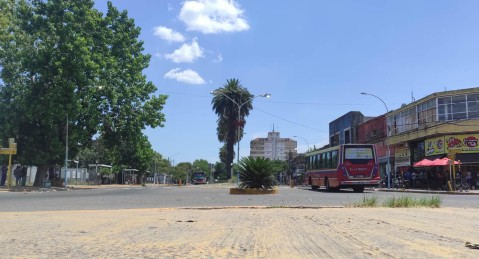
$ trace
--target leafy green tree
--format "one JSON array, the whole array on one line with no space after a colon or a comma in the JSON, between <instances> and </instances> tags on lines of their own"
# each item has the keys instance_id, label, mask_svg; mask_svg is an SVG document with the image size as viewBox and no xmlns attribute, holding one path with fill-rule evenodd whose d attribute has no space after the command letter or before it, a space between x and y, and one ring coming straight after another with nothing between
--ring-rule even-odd
<instances>
[{"instance_id":1,"label":"leafy green tree","mask_svg":"<svg viewBox=\"0 0 479 259\"><path fill-rule=\"evenodd\" d=\"M226 165L227 163L227 157L226 144L224 144L219 150L219 157L221 162ZM235 153L233 149L233 158L235 155Z\"/></svg>"},{"instance_id":2,"label":"leafy green tree","mask_svg":"<svg viewBox=\"0 0 479 259\"><path fill-rule=\"evenodd\" d=\"M188 162L181 162L176 165L173 178L174 177L177 181L181 180L182 183L185 183L192 170L192 164Z\"/></svg>"},{"instance_id":3,"label":"leafy green tree","mask_svg":"<svg viewBox=\"0 0 479 259\"><path fill-rule=\"evenodd\" d=\"M150 165L149 170L150 171L154 174L155 173L164 173L164 174L170 171L171 166L170 162L166 159L164 159L162 155L160 153L156 152L154 152Z\"/></svg>"},{"instance_id":4,"label":"leafy green tree","mask_svg":"<svg viewBox=\"0 0 479 259\"><path fill-rule=\"evenodd\" d=\"M276 185L276 181L274 178L274 165L270 159L261 157L245 157L240 160L239 166L240 188L259 188L267 190L272 188Z\"/></svg>"},{"instance_id":5,"label":"leafy green tree","mask_svg":"<svg viewBox=\"0 0 479 259\"><path fill-rule=\"evenodd\" d=\"M288 163L287 161L277 160L272 160L271 162L273 165L273 171L276 172L283 172L287 171L288 167Z\"/></svg>"},{"instance_id":6,"label":"leafy green tree","mask_svg":"<svg viewBox=\"0 0 479 259\"><path fill-rule=\"evenodd\" d=\"M214 178L216 179L223 180L227 180L227 176L225 166L225 164L220 162L216 162L214 166L215 169L214 174Z\"/></svg>"},{"instance_id":7,"label":"leafy green tree","mask_svg":"<svg viewBox=\"0 0 479 259\"><path fill-rule=\"evenodd\" d=\"M231 178L231 167L234 157L234 144L238 142L243 136L243 128L245 124L244 118L249 115L250 110L253 108L251 100L255 97L250 94L248 90L241 85L239 79L229 79L224 86L213 91L214 96L212 100L212 108L218 116L217 123L217 135L220 142L226 143L226 161L225 165L227 173L228 179Z\"/></svg>"},{"instance_id":8,"label":"leafy green tree","mask_svg":"<svg viewBox=\"0 0 479 259\"><path fill-rule=\"evenodd\" d=\"M17 143L18 151L17 159L19 163L39 166L34 185L39 186L49 166L55 164L63 164L66 144L68 139L69 157L75 157L80 148L88 147L96 134L100 134L112 158L112 162L118 165L128 165L146 171L153 152L147 139L141 131L147 126L154 127L163 126L164 116L161 112L167 96L155 96L156 87L146 79L142 72L149 64L150 56L142 54L143 42L138 40L140 30L128 16L126 11L120 12L109 2L106 16L93 8L94 3L90 0L74 1L50 0L16 1L1 1L2 13L7 10L10 15L1 17L0 23L8 26L0 28L0 126L0 138L14 137Z\"/></svg>"},{"instance_id":9,"label":"leafy green tree","mask_svg":"<svg viewBox=\"0 0 479 259\"><path fill-rule=\"evenodd\" d=\"M202 171L206 173L207 177L207 179L210 179L211 171L210 166L207 160L202 159L198 159L193 162L192 167L193 171Z\"/></svg>"}]
</instances>

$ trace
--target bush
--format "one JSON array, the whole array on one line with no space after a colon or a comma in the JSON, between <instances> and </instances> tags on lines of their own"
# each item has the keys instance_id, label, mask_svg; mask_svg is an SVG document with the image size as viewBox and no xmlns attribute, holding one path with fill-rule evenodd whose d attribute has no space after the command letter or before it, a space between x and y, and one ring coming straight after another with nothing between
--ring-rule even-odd
<instances>
[{"instance_id":1,"label":"bush","mask_svg":"<svg viewBox=\"0 0 479 259\"><path fill-rule=\"evenodd\" d=\"M261 157L245 157L239 162L240 179L240 183L239 187L245 189L251 189L255 188L268 190L269 189L273 189L276 184L276 180L274 178L274 165L270 159Z\"/></svg>"}]
</instances>

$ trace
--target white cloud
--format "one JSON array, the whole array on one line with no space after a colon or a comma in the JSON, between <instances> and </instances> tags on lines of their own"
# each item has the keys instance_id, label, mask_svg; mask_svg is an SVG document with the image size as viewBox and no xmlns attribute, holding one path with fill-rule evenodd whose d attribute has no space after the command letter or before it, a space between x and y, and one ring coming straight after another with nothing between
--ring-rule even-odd
<instances>
[{"instance_id":1,"label":"white cloud","mask_svg":"<svg viewBox=\"0 0 479 259\"><path fill-rule=\"evenodd\" d=\"M223 58L221 54L219 54L216 59L213 60L214 63L221 63L223 60Z\"/></svg>"},{"instance_id":2,"label":"white cloud","mask_svg":"<svg viewBox=\"0 0 479 259\"><path fill-rule=\"evenodd\" d=\"M204 79L195 71L190 69L182 70L180 68L176 68L167 72L164 76L164 78L174 79L180 82L191 84L204 84L206 83Z\"/></svg>"},{"instance_id":3,"label":"white cloud","mask_svg":"<svg viewBox=\"0 0 479 259\"><path fill-rule=\"evenodd\" d=\"M159 37L170 42L181 42L185 41L185 38L181 33L173 31L172 29L166 27L160 26L156 26L158 27L154 27L154 35Z\"/></svg>"},{"instance_id":4,"label":"white cloud","mask_svg":"<svg viewBox=\"0 0 479 259\"><path fill-rule=\"evenodd\" d=\"M244 12L234 0L186 0L183 5L179 15L179 19L186 24L188 30L199 31L206 34L212 33L229 32L248 30L249 26L247 22L243 17L243 12Z\"/></svg>"},{"instance_id":5,"label":"white cloud","mask_svg":"<svg viewBox=\"0 0 479 259\"><path fill-rule=\"evenodd\" d=\"M165 58L171 60L176 63L190 63L194 62L197 58L203 57L203 51L199 46L195 38L192 42L191 44L186 44L188 43L183 44L180 48L175 50L173 53L165 55Z\"/></svg>"}]
</instances>

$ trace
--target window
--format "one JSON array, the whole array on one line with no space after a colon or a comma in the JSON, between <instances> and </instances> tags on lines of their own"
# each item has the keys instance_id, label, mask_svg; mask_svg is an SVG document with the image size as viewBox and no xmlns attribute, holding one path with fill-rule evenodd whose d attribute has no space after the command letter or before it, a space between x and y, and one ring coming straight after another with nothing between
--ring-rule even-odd
<instances>
[{"instance_id":1,"label":"window","mask_svg":"<svg viewBox=\"0 0 479 259\"><path fill-rule=\"evenodd\" d=\"M339 145L339 132L336 133L330 137L330 141L332 147L333 146Z\"/></svg>"},{"instance_id":2,"label":"window","mask_svg":"<svg viewBox=\"0 0 479 259\"><path fill-rule=\"evenodd\" d=\"M459 96L446 97L438 98L438 113L439 121L447 121L465 119L467 118L467 104L465 95L457 95Z\"/></svg>"},{"instance_id":3,"label":"window","mask_svg":"<svg viewBox=\"0 0 479 259\"><path fill-rule=\"evenodd\" d=\"M326 168L331 168L332 163L331 158L331 152L327 152L326 155Z\"/></svg>"},{"instance_id":4,"label":"window","mask_svg":"<svg viewBox=\"0 0 479 259\"><path fill-rule=\"evenodd\" d=\"M471 119L479 119L479 94L472 94L467 96L467 104L468 118Z\"/></svg>"},{"instance_id":5,"label":"window","mask_svg":"<svg viewBox=\"0 0 479 259\"><path fill-rule=\"evenodd\" d=\"M344 143L346 144L350 144L351 142L351 133L350 129L348 129L344 131L345 142Z\"/></svg>"},{"instance_id":6,"label":"window","mask_svg":"<svg viewBox=\"0 0 479 259\"><path fill-rule=\"evenodd\" d=\"M332 167L335 168L337 167L338 163L338 151L336 150L334 151L332 151Z\"/></svg>"},{"instance_id":7,"label":"window","mask_svg":"<svg viewBox=\"0 0 479 259\"><path fill-rule=\"evenodd\" d=\"M435 121L436 121L436 100L434 99L418 105L417 108L417 114L418 126L424 126Z\"/></svg>"},{"instance_id":8,"label":"window","mask_svg":"<svg viewBox=\"0 0 479 259\"><path fill-rule=\"evenodd\" d=\"M326 155L327 154L323 153L321 155L321 168L326 168L327 163L326 159Z\"/></svg>"}]
</instances>

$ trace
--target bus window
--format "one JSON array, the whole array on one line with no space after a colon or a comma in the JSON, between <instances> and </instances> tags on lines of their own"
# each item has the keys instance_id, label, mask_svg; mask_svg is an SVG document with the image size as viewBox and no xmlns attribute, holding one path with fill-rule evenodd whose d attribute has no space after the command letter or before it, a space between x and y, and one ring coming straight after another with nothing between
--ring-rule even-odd
<instances>
[{"instance_id":1,"label":"bus window","mask_svg":"<svg viewBox=\"0 0 479 259\"><path fill-rule=\"evenodd\" d=\"M349 161L354 164L358 164L365 163L369 160L374 159L374 155L373 150L374 149L369 146L361 147L363 146L360 146L356 147L347 147L345 150L344 159Z\"/></svg>"},{"instance_id":2,"label":"bus window","mask_svg":"<svg viewBox=\"0 0 479 259\"><path fill-rule=\"evenodd\" d=\"M338 155L337 157L338 152L339 151L335 150L333 151L332 152L332 167L335 168L338 166Z\"/></svg>"},{"instance_id":3,"label":"bus window","mask_svg":"<svg viewBox=\"0 0 479 259\"><path fill-rule=\"evenodd\" d=\"M332 165L331 160L331 152L327 152L326 155L326 162L327 162L326 166L327 168L331 168L331 163Z\"/></svg>"}]
</instances>

